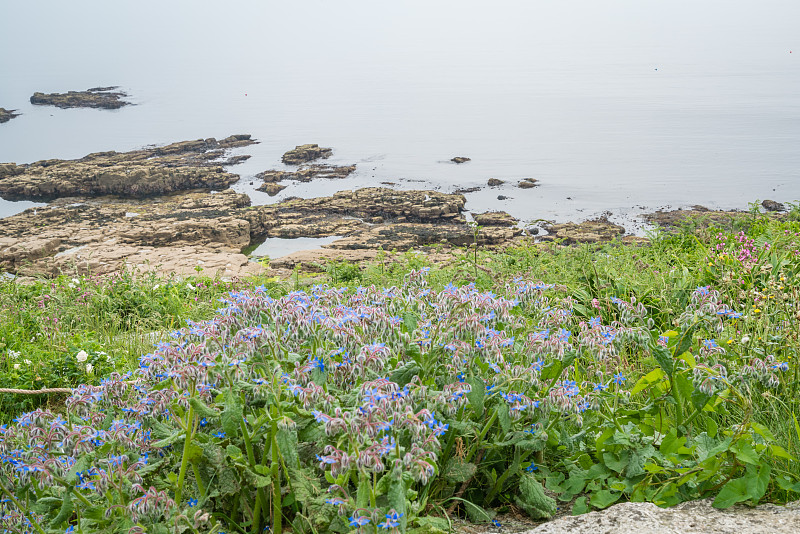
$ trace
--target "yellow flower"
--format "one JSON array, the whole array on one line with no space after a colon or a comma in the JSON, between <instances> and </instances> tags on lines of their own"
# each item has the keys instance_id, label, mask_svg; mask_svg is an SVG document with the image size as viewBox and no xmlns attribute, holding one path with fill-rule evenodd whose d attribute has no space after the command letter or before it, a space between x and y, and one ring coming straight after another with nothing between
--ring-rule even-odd
<instances>
[{"instance_id":1,"label":"yellow flower","mask_svg":"<svg viewBox=\"0 0 800 534\"><path fill-rule=\"evenodd\" d=\"M733 343L733 339L731 339L727 340L728 345L729 344L732 344Z\"/></svg>"},{"instance_id":2,"label":"yellow flower","mask_svg":"<svg viewBox=\"0 0 800 534\"><path fill-rule=\"evenodd\" d=\"M713 262L709 262L708 264L709 266L713 266Z\"/></svg>"},{"instance_id":3,"label":"yellow flower","mask_svg":"<svg viewBox=\"0 0 800 534\"><path fill-rule=\"evenodd\" d=\"M754 308L756 309L753 309L753 313L757 313L756 314L761 312L762 311L758 308Z\"/></svg>"}]
</instances>

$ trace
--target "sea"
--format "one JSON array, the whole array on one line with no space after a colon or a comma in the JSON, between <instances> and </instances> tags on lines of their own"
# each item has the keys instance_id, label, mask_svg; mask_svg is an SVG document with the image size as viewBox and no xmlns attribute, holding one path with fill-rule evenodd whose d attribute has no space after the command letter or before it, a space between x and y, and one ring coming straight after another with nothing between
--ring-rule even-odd
<instances>
[{"instance_id":1,"label":"sea","mask_svg":"<svg viewBox=\"0 0 800 534\"><path fill-rule=\"evenodd\" d=\"M800 3L796 0L483 0L380 0L212 1L202 0L72 1L4 2L0 9L0 107L18 110L22 115L0 126L0 162L26 163L49 158L78 158L97 151L123 151L184 140L250 133L260 144L235 150L253 157L227 170L242 176L235 188L250 195L254 204L274 203L289 196L324 196L340 190L374 186L445 191L481 187L466 196L469 211L504 210L525 221L580 221L606 214L634 227L641 212L701 205L711 208L744 209L763 199L800 201ZM329 164L357 164L357 172L346 179L292 184L275 198L256 191L258 171L284 168L279 156L304 142L334 148ZM111 85L120 86L134 104L115 111L31 106L28 98L35 92L63 92ZM0 216L8 216L38 204L0 200ZM520 190L515 184L525 177L539 180L537 188ZM485 185L490 177L506 181L499 188ZM449 161L458 155L472 159L460 166Z\"/></svg>"}]
</instances>

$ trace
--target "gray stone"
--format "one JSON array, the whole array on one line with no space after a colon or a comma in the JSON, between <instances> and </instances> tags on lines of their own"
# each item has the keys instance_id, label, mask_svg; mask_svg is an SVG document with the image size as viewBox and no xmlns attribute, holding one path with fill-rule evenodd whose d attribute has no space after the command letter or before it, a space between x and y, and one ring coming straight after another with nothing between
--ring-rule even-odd
<instances>
[{"instance_id":1,"label":"gray stone","mask_svg":"<svg viewBox=\"0 0 800 534\"><path fill-rule=\"evenodd\" d=\"M776 212L777 211L785 211L785 207L783 204L773 200L764 200L762 203L762 207L768 211Z\"/></svg>"},{"instance_id":2,"label":"gray stone","mask_svg":"<svg viewBox=\"0 0 800 534\"><path fill-rule=\"evenodd\" d=\"M524 534L749 534L795 534L800 532L800 501L781 506L767 504L756 507L736 506L726 510L712 508L710 499L683 503L671 508L662 509L651 503L621 503L602 511L592 512L578 516L565 516L543 524Z\"/></svg>"}]
</instances>

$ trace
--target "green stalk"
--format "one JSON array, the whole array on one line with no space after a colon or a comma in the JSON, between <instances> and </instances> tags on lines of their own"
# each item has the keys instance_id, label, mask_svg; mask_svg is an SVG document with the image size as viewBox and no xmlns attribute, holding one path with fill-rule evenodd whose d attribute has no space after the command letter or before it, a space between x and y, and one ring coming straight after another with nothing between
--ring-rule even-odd
<instances>
[{"instance_id":1,"label":"green stalk","mask_svg":"<svg viewBox=\"0 0 800 534\"><path fill-rule=\"evenodd\" d=\"M190 408L187 420L184 444L176 491L176 497L175 502L179 507L182 501L183 485L185 480L187 465L188 467L188 454L189 446L193 438L194 422L194 408L190 404Z\"/></svg>"},{"instance_id":2,"label":"green stalk","mask_svg":"<svg viewBox=\"0 0 800 534\"><path fill-rule=\"evenodd\" d=\"M273 482L273 523L272 534L282 534L282 507L281 498L280 475L280 461L278 448L276 440L277 428L277 422L273 419L271 432L272 436L271 444L272 460L271 470Z\"/></svg>"}]
</instances>

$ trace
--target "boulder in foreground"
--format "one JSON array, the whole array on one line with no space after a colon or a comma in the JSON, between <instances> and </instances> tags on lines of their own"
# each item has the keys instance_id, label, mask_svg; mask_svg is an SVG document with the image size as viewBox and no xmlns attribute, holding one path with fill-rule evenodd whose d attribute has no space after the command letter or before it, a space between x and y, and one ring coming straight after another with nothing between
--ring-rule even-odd
<instances>
[{"instance_id":1,"label":"boulder in foreground","mask_svg":"<svg viewBox=\"0 0 800 534\"><path fill-rule=\"evenodd\" d=\"M607 509L576 516L566 516L543 524L524 534L665 534L680 533L703 534L793 534L800 532L800 501L781 506L766 504L753 508L739 505L726 510L712 508L710 500L683 503L671 508L661 508L651 503L625 503L614 505Z\"/></svg>"}]
</instances>

